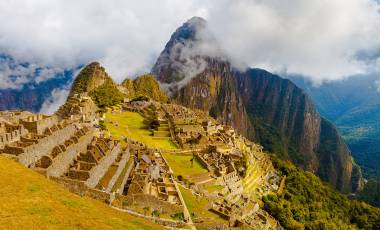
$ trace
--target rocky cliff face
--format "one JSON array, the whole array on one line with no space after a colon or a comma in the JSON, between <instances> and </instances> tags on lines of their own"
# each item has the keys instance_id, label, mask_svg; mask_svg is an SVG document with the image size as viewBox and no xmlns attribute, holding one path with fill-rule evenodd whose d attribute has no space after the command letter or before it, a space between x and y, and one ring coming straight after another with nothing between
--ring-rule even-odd
<instances>
[{"instance_id":1,"label":"rocky cliff face","mask_svg":"<svg viewBox=\"0 0 380 230\"><path fill-rule=\"evenodd\" d=\"M240 133L248 137L253 135L253 127L249 120L248 114L244 105L244 101L238 91L236 90L238 86L231 71L231 67L229 63L214 59L208 59L209 67L192 79L183 87L173 95L176 102L191 108L195 108L207 111L215 118L218 118L222 123L231 125Z\"/></svg>"},{"instance_id":2,"label":"rocky cliff face","mask_svg":"<svg viewBox=\"0 0 380 230\"><path fill-rule=\"evenodd\" d=\"M183 58L185 54L181 54L177 44L193 44L189 47L195 47L194 43L202 42L202 37L190 33L197 33L197 29L201 24L201 31L205 28L203 20L193 18L177 30L173 35L152 70L160 81L167 84L178 85L180 89L174 92L173 97L175 101L191 108L201 109L208 112L214 117L224 123L230 124L242 134L253 140L262 144L266 150L273 152L286 159L290 159L295 163L305 169L311 171L343 192L355 191L360 187L362 179L360 169L353 161L346 145L333 125L321 118L310 99L303 91L288 80L283 79L266 71L257 69L250 69L243 71L234 70L225 57L211 57L204 53L192 53L189 57ZM205 64L190 80L184 81L189 71L179 68L176 63L194 59ZM190 53L186 49L186 54Z\"/></svg>"}]
</instances>

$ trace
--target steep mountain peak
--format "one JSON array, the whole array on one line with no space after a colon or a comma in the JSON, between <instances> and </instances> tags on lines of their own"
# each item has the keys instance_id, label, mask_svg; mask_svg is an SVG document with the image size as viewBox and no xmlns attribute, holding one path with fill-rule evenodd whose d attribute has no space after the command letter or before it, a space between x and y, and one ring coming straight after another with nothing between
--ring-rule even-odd
<instances>
[{"instance_id":1,"label":"steep mountain peak","mask_svg":"<svg viewBox=\"0 0 380 230\"><path fill-rule=\"evenodd\" d=\"M207 23L207 22L204 18L197 16L195 16L191 18L185 23L187 23L191 25L197 24L200 25L206 25Z\"/></svg>"},{"instance_id":2,"label":"steep mountain peak","mask_svg":"<svg viewBox=\"0 0 380 230\"><path fill-rule=\"evenodd\" d=\"M216 39L213 35L208 26L207 21L199 17L193 17L186 22L173 33L169 41L160 55L152 69L152 73L156 76L159 81L167 84L171 84L172 87L177 88L176 86L181 86L190 80L190 79L203 71L212 59L224 59L225 56Z\"/></svg>"},{"instance_id":3,"label":"steep mountain peak","mask_svg":"<svg viewBox=\"0 0 380 230\"><path fill-rule=\"evenodd\" d=\"M165 48L169 48L174 45L174 43L180 42L184 43L190 40L194 41L200 39L199 34L203 30L207 30L207 21L204 19L200 17L193 17L186 22L173 33L170 40Z\"/></svg>"},{"instance_id":4,"label":"steep mountain peak","mask_svg":"<svg viewBox=\"0 0 380 230\"><path fill-rule=\"evenodd\" d=\"M73 85L70 92L70 96L73 96L75 94L85 93L87 92L88 93L92 91L102 85L107 81L113 81L112 79L105 70L106 69L97 62L92 62L83 68L78 75L74 81Z\"/></svg>"}]
</instances>

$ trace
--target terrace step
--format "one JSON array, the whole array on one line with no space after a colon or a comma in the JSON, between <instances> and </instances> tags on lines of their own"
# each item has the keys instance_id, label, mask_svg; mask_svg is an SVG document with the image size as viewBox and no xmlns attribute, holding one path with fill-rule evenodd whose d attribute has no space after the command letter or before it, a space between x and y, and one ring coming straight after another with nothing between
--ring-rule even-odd
<instances>
[{"instance_id":1,"label":"terrace step","mask_svg":"<svg viewBox=\"0 0 380 230\"><path fill-rule=\"evenodd\" d=\"M156 136L151 139L156 140L169 140L172 138L168 137L164 137Z\"/></svg>"},{"instance_id":2,"label":"terrace step","mask_svg":"<svg viewBox=\"0 0 380 230\"><path fill-rule=\"evenodd\" d=\"M215 179L211 177L211 173L207 172L208 173L203 173L190 176L189 175L189 180L195 183L196 184L201 184L209 182Z\"/></svg>"}]
</instances>

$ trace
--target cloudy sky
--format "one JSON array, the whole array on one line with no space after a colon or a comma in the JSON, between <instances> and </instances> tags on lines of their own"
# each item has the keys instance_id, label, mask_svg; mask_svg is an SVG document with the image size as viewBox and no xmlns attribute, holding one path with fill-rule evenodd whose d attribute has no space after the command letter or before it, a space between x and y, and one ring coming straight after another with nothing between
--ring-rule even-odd
<instances>
[{"instance_id":1,"label":"cloudy sky","mask_svg":"<svg viewBox=\"0 0 380 230\"><path fill-rule=\"evenodd\" d=\"M132 77L140 73L148 72L162 49L176 28L193 16L204 17L223 48L237 66L244 64L249 66L265 68L273 72L304 75L316 82L339 79L355 74L380 70L380 4L372 0L196 0L192 1L174 0L80 0L0 0L0 54L7 54L13 60L0 62L0 88L16 88L30 81L41 82L66 69L74 69L79 66L95 60L100 61L118 83L127 76ZM34 72L36 67L42 68L41 75L29 77L28 72ZM29 67L10 68L10 61L14 67L18 63L30 63Z\"/></svg>"}]
</instances>

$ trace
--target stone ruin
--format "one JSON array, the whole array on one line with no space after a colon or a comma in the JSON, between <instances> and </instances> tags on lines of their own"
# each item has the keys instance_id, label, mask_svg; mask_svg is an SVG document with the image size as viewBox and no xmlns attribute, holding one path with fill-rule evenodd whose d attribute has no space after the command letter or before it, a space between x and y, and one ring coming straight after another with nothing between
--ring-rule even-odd
<instances>
[{"instance_id":1,"label":"stone ruin","mask_svg":"<svg viewBox=\"0 0 380 230\"><path fill-rule=\"evenodd\" d=\"M26 135L28 132L29 131L23 127L25 126L16 124L15 125L7 122L0 122L0 149L3 149L5 146L14 142L20 141L21 137Z\"/></svg>"},{"instance_id":2,"label":"stone ruin","mask_svg":"<svg viewBox=\"0 0 380 230\"><path fill-rule=\"evenodd\" d=\"M86 195L128 210L132 213L141 213L144 208L148 207L163 214L173 215L182 213L186 219L191 218L185 212L185 206L176 181L160 150L150 148L139 142L128 140L128 145L122 149L120 142L105 136L96 124L97 118L92 100L86 95L73 95L66 104L53 116L37 115L21 112L0 112L0 152L12 156L24 165L31 168L63 185L71 191L81 195ZM268 226L272 219L252 198L252 194L247 194L244 181L235 167L235 163L240 161L248 154L249 165L257 165L260 177L254 182L263 184L252 193L261 195L277 189L280 182L269 159L262 151L261 147L250 142L235 133L231 127L222 125L212 119L206 119L204 114L176 105L163 104L150 101L142 103L125 102L123 109L144 113L147 107L153 105L160 124L159 128L153 132L154 138L172 138L183 150L190 149L195 150L194 155L209 172L201 183L211 180L223 188L216 192L216 199L211 199L211 209L216 213L230 222L232 226L249 226L255 228ZM168 225L177 226L173 221Z\"/></svg>"},{"instance_id":3,"label":"stone ruin","mask_svg":"<svg viewBox=\"0 0 380 230\"><path fill-rule=\"evenodd\" d=\"M129 176L125 187L124 192L130 204L138 205L142 207L150 207L161 212L169 214L183 213L183 205L180 199L178 190L174 181L173 176L166 162L162 157L160 151L147 148L146 146L135 141L132 149L134 157L135 166Z\"/></svg>"},{"instance_id":4,"label":"stone ruin","mask_svg":"<svg viewBox=\"0 0 380 230\"><path fill-rule=\"evenodd\" d=\"M198 159L204 166L206 168L211 172L215 174L218 177L223 176L236 171L231 158L230 155L224 154L217 151L215 146L210 146L209 148L203 151L197 152L195 155Z\"/></svg>"},{"instance_id":5,"label":"stone ruin","mask_svg":"<svg viewBox=\"0 0 380 230\"><path fill-rule=\"evenodd\" d=\"M97 109L96 105L88 95L87 93L82 93L80 94L75 94L67 99L67 102L59 108L57 112L55 114L59 117L63 119L68 119L81 122L94 123L96 123L96 116L95 112Z\"/></svg>"},{"instance_id":6,"label":"stone ruin","mask_svg":"<svg viewBox=\"0 0 380 230\"><path fill-rule=\"evenodd\" d=\"M20 124L23 125L25 129L27 129L30 133L43 134L44 131L49 128L58 123L58 117L56 116L48 116L40 114L35 115L29 116L23 119L20 119Z\"/></svg>"},{"instance_id":7,"label":"stone ruin","mask_svg":"<svg viewBox=\"0 0 380 230\"><path fill-rule=\"evenodd\" d=\"M87 150L83 152L80 152L74 160L70 165L69 169L65 175L66 177L74 180L85 181L85 183L88 187L93 188L99 183L99 181L119 155L121 153L121 149L120 144L116 141L109 139L98 138L94 138L91 143L87 146Z\"/></svg>"}]
</instances>

